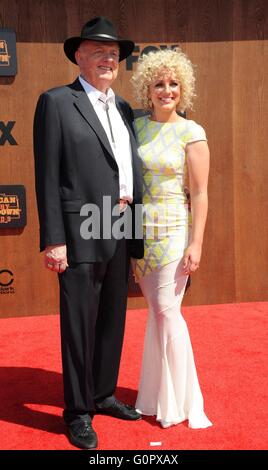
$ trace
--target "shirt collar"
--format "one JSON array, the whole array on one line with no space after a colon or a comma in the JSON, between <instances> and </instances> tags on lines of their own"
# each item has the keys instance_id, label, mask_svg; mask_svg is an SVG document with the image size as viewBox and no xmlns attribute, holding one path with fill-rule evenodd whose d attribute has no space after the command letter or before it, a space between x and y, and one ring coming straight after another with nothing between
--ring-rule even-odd
<instances>
[{"instance_id":1,"label":"shirt collar","mask_svg":"<svg viewBox=\"0 0 268 470\"><path fill-rule=\"evenodd\" d=\"M79 80L84 89L88 96L93 106L95 106L101 97L102 101L107 102L107 101L115 103L115 95L112 89L110 87L108 90L107 94L105 94L99 90L97 89L88 82L85 80L80 76L79 75Z\"/></svg>"}]
</instances>

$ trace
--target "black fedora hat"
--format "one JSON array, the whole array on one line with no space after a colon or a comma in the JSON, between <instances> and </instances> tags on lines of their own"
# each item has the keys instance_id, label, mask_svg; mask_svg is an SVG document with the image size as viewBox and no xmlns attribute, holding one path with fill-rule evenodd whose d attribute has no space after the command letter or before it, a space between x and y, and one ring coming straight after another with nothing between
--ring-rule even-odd
<instances>
[{"instance_id":1,"label":"black fedora hat","mask_svg":"<svg viewBox=\"0 0 268 470\"><path fill-rule=\"evenodd\" d=\"M120 51L119 61L121 61L131 54L134 48L134 42L126 39L122 39L118 37L115 27L105 16L101 16L93 19L89 21L83 26L80 37L72 37L67 39L64 43L64 51L69 60L75 64L77 64L75 57L75 53L80 45L84 40L90 40L104 42L109 42L113 41L118 43Z\"/></svg>"}]
</instances>

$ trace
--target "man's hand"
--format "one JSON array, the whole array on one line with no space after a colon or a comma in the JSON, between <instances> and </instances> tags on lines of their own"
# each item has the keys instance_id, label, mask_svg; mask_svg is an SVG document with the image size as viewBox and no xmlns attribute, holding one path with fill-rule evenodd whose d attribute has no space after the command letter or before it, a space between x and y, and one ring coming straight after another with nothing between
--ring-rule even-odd
<instances>
[{"instance_id":1,"label":"man's hand","mask_svg":"<svg viewBox=\"0 0 268 470\"><path fill-rule=\"evenodd\" d=\"M119 202L119 209L120 213L125 211L127 207L128 204L126 200L122 199L120 199Z\"/></svg>"},{"instance_id":2,"label":"man's hand","mask_svg":"<svg viewBox=\"0 0 268 470\"><path fill-rule=\"evenodd\" d=\"M54 246L50 246L46 247L45 252L45 267L53 271L61 273L65 271L67 266L68 266L67 257L67 252L66 245L52 245Z\"/></svg>"}]
</instances>

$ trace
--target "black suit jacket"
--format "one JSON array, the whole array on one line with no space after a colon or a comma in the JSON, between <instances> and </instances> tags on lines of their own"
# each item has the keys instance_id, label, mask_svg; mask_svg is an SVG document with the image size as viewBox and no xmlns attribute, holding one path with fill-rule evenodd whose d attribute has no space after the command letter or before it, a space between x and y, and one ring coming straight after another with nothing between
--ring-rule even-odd
<instances>
[{"instance_id":1,"label":"black suit jacket","mask_svg":"<svg viewBox=\"0 0 268 470\"><path fill-rule=\"evenodd\" d=\"M94 262L105 261L112 257L116 246L116 241L113 237L105 239L83 239L80 234L80 225L86 217L80 216L80 210L83 205L88 203L95 204L100 210L100 221L102 222L103 196L110 196L112 209L119 201L119 173L117 164L105 132L79 80L77 78L74 83L66 86L55 88L44 93L40 96L37 104L34 121L34 145L36 190L40 227L40 251L49 245L62 244L67 244L67 254L69 262ZM128 103L116 95L116 105L129 131L133 159L134 199L132 205L132 212L134 218L134 205L142 203L141 165L138 155L133 130L133 113ZM138 258L143 257L143 241L133 239L129 241L131 256ZM112 224L117 217L113 217Z\"/></svg>"}]
</instances>

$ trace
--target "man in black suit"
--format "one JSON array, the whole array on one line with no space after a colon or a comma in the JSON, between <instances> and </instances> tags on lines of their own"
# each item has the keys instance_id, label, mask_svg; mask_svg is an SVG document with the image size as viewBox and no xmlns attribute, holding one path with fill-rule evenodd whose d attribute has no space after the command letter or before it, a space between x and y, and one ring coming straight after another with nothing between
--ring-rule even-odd
<instances>
[{"instance_id":1,"label":"man in black suit","mask_svg":"<svg viewBox=\"0 0 268 470\"><path fill-rule=\"evenodd\" d=\"M141 417L132 406L123 404L114 395L117 381L124 331L127 296L127 286L130 256L138 258L143 257L143 241L132 237L122 236L122 219L133 225L135 208L142 201L140 167L133 131L133 113L127 102L115 95L110 87L116 78L120 61L130 55L134 47L134 42L118 38L114 25L106 17L97 17L85 24L80 36L67 39L64 44L64 50L67 57L80 68L80 75L72 84L47 91L40 96L35 113L34 126L34 142L36 189L40 226L40 249L45 251L45 263L47 268L58 273L60 288L60 314L65 408L63 414L67 426L70 441L79 448L97 448L97 437L92 425L92 417L96 414L104 414L127 420L137 420ZM113 230L117 226L121 228Z\"/></svg>"}]
</instances>

